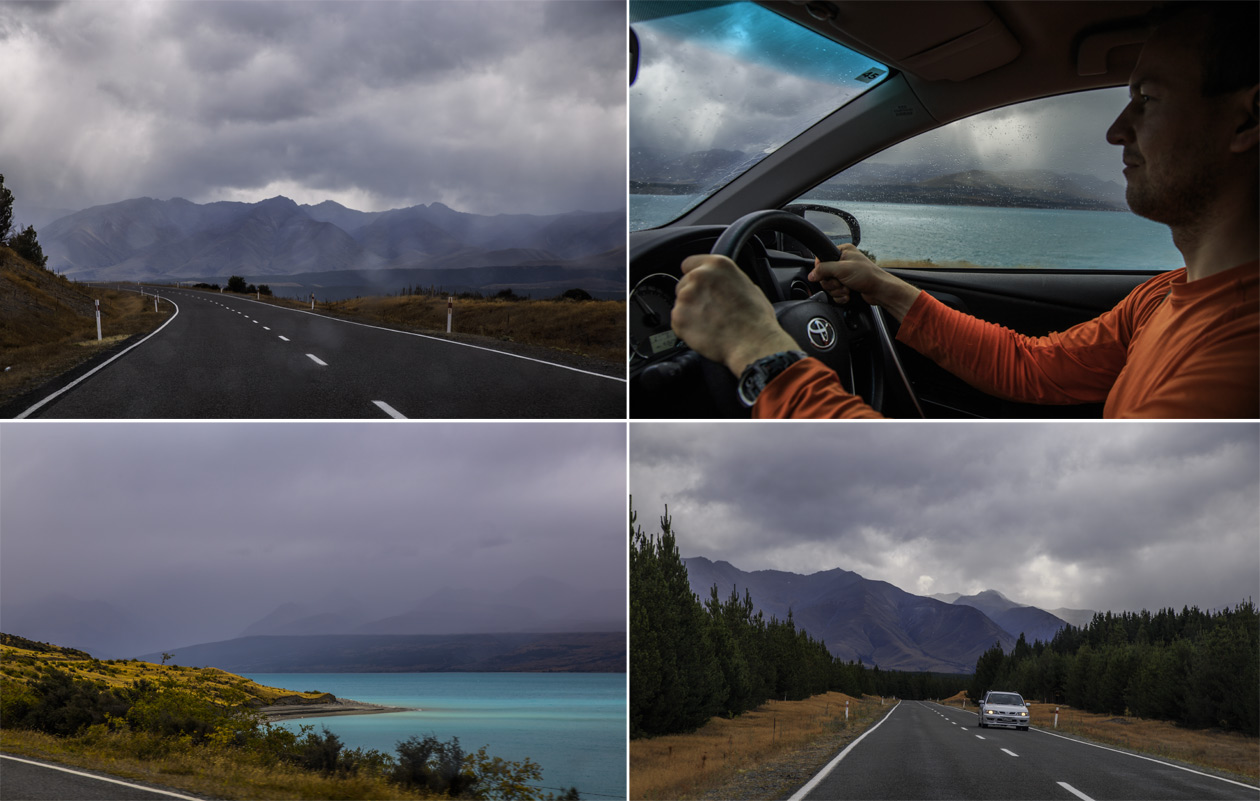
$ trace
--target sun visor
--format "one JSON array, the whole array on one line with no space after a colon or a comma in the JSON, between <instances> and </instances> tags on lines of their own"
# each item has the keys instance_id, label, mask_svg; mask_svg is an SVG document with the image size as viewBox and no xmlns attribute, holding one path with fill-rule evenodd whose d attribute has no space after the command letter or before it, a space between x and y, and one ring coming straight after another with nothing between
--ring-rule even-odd
<instances>
[{"instance_id":1,"label":"sun visor","mask_svg":"<svg viewBox=\"0 0 1260 801\"><path fill-rule=\"evenodd\" d=\"M1002 66L1014 60L1021 53L1021 46L1001 19L997 17L986 3L977 0L943 1L910 0L895 3L869 2L862 0L812 0L808 2L771 6L817 29L824 23L832 29L831 37L873 58L924 80L965 80Z\"/></svg>"}]
</instances>

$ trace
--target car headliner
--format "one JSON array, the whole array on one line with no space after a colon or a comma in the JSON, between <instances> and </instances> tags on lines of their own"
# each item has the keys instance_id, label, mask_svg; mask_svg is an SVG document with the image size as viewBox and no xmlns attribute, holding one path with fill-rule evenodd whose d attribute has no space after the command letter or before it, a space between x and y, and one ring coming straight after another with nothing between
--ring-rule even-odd
<instances>
[{"instance_id":1,"label":"car headliner","mask_svg":"<svg viewBox=\"0 0 1260 801\"><path fill-rule=\"evenodd\" d=\"M983 111L1027 100L1096 88L1126 85L1148 31L1144 19L1153 2L1077 2L1073 0L1022 0L986 2L968 0L873 2L866 0L812 0L808 2L761 2L765 7L896 69L896 74L846 106L840 108L684 215L675 225L725 224L751 211L786 204L824 178L914 135Z\"/></svg>"}]
</instances>

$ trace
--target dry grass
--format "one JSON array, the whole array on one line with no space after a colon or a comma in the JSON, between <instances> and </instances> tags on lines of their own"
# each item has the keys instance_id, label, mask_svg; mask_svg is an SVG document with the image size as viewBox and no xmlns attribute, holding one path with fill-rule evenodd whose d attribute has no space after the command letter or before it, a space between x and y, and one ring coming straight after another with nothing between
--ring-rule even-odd
<instances>
[{"instance_id":1,"label":"dry grass","mask_svg":"<svg viewBox=\"0 0 1260 801\"><path fill-rule=\"evenodd\" d=\"M1163 757L1239 775L1254 780L1260 779L1260 738L1215 730L1186 729L1169 722L1085 712L1060 704L1029 703L1032 725L1155 756ZM942 702L951 706L962 707L962 693ZM966 708L974 713L975 705L968 701ZM1056 707L1059 711L1057 730L1054 721Z\"/></svg>"},{"instance_id":2,"label":"dry grass","mask_svg":"<svg viewBox=\"0 0 1260 801\"><path fill-rule=\"evenodd\" d=\"M460 299L453 301L452 336L469 335L544 347L623 364L626 358L626 301L607 301ZM446 335L447 299L422 296L387 297L373 296L330 302L316 302L315 309L332 315L419 333ZM262 297L262 302L289 308L310 309L310 303L290 299Z\"/></svg>"},{"instance_id":3,"label":"dry grass","mask_svg":"<svg viewBox=\"0 0 1260 801\"><path fill-rule=\"evenodd\" d=\"M21 260L9 250L0 248L0 404L6 403L86 361L122 338L151 331L168 319L173 310L169 304L161 304L155 313L152 298L129 292L81 287ZM96 341L95 299L100 299L104 342Z\"/></svg>"},{"instance_id":4,"label":"dry grass","mask_svg":"<svg viewBox=\"0 0 1260 801\"><path fill-rule=\"evenodd\" d=\"M819 738L847 730L856 736L888 709L876 698L856 699L841 693L831 692L801 701L773 701L733 719L715 718L693 733L638 740L630 742L630 799L685 799L697 797L742 773L753 771L779 754L796 749ZM845 700L850 702L849 721L845 721Z\"/></svg>"},{"instance_id":5,"label":"dry grass","mask_svg":"<svg viewBox=\"0 0 1260 801\"><path fill-rule=\"evenodd\" d=\"M128 732L105 733L102 727L94 727L81 736L65 738L24 730L0 730L0 749L7 753L105 772L111 775L225 799L402 799L422 798L380 778L367 776L325 777L236 749L207 745L181 748L154 738Z\"/></svg>"}]
</instances>

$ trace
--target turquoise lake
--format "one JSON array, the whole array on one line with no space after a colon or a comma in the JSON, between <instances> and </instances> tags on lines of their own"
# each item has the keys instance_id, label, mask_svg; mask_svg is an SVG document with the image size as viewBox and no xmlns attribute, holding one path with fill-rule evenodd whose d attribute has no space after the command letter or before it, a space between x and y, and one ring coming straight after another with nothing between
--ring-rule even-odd
<instances>
[{"instance_id":1,"label":"turquoise lake","mask_svg":"<svg viewBox=\"0 0 1260 801\"><path fill-rule=\"evenodd\" d=\"M515 762L527 757L540 765L544 776L540 786L562 791L576 786L584 799L626 798L627 719L625 674L535 673L445 673L261 674L243 674L262 684L298 691L317 690L352 700L417 709L409 712L293 719L278 724L294 730L303 724L324 727L339 736L348 747L374 748L392 754L396 743L412 736L432 734L443 740L456 736L466 753L488 745L487 753Z\"/></svg>"},{"instance_id":2,"label":"turquoise lake","mask_svg":"<svg viewBox=\"0 0 1260 801\"><path fill-rule=\"evenodd\" d=\"M1173 245L1169 228L1127 212L899 204L866 202L810 201L844 209L856 216L862 232L861 248L874 253L878 259L901 260L965 261L987 267L1035 267L1057 269L1172 269L1184 266L1184 261ZM679 214L695 199L690 196L630 195L630 230L655 224Z\"/></svg>"}]
</instances>

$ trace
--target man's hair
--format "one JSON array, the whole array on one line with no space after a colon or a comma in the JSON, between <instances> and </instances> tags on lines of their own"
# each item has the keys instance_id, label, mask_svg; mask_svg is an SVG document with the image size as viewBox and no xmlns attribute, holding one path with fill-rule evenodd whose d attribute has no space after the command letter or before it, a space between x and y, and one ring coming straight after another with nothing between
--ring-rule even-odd
<instances>
[{"instance_id":1,"label":"man's hair","mask_svg":"<svg viewBox=\"0 0 1260 801\"><path fill-rule=\"evenodd\" d=\"M1204 21L1204 27L1194 43L1202 69L1203 79L1202 92L1207 97L1213 97L1260 84L1260 3L1255 0L1200 0L1193 2L1184 0L1156 6L1147 17L1152 29L1182 16L1200 16Z\"/></svg>"}]
</instances>

